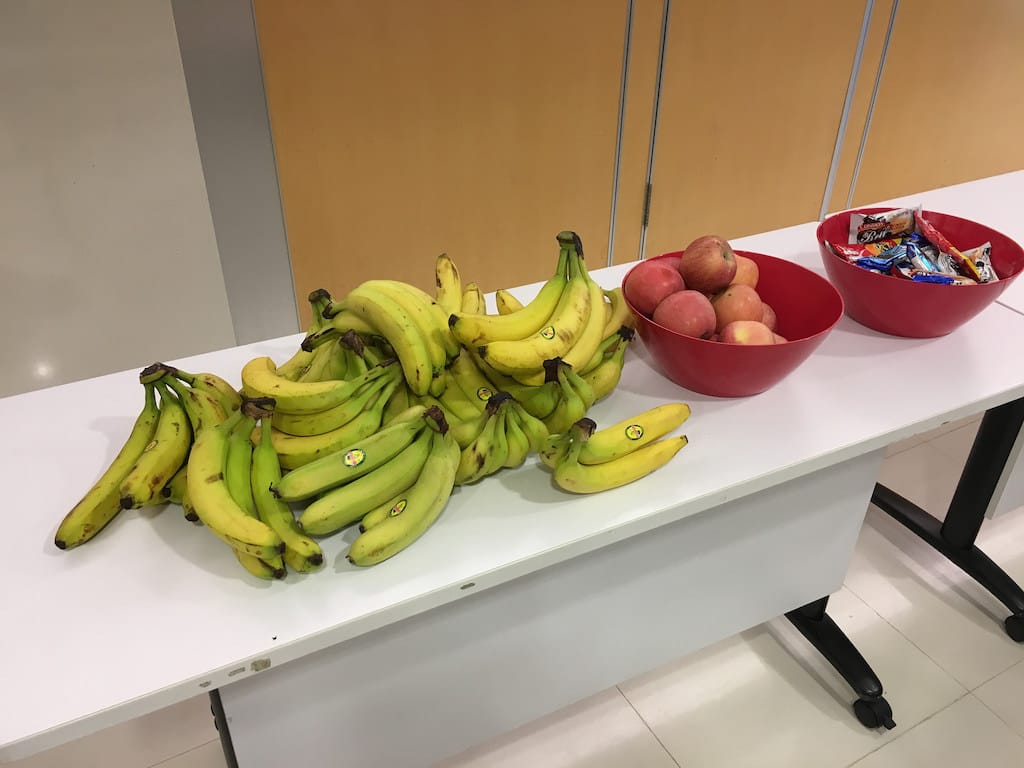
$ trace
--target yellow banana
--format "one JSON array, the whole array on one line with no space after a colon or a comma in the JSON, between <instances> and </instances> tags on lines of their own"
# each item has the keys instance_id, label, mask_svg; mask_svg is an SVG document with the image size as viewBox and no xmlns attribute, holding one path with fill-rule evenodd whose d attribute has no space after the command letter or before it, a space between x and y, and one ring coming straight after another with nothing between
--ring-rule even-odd
<instances>
[{"instance_id":1,"label":"yellow banana","mask_svg":"<svg viewBox=\"0 0 1024 768\"><path fill-rule=\"evenodd\" d=\"M590 465L606 463L652 443L677 428L690 417L690 407L684 403L667 403L631 417L611 426L593 433L581 448L578 459L580 463Z\"/></svg>"},{"instance_id":2,"label":"yellow banana","mask_svg":"<svg viewBox=\"0 0 1024 768\"><path fill-rule=\"evenodd\" d=\"M476 315L485 316L486 312L486 306L482 292L476 283L470 283L464 287L461 304L461 311L460 315Z\"/></svg>"},{"instance_id":3,"label":"yellow banana","mask_svg":"<svg viewBox=\"0 0 1024 768\"><path fill-rule=\"evenodd\" d=\"M233 550L234 554L242 566L252 575L258 578L270 580L273 579L283 579L286 575L286 570L281 566L272 565L271 563L237 550Z\"/></svg>"},{"instance_id":4,"label":"yellow banana","mask_svg":"<svg viewBox=\"0 0 1024 768\"><path fill-rule=\"evenodd\" d=\"M631 328L635 327L635 318L624 299L621 287L617 287L609 291L603 291L604 295L609 302L610 310L602 332L602 337L606 338L623 326Z\"/></svg>"},{"instance_id":5,"label":"yellow banana","mask_svg":"<svg viewBox=\"0 0 1024 768\"><path fill-rule=\"evenodd\" d=\"M504 430L507 442L506 459L502 465L507 468L514 468L523 464L530 451L529 441L518 420L517 412L507 405L502 414L503 423L501 428Z\"/></svg>"},{"instance_id":6,"label":"yellow banana","mask_svg":"<svg viewBox=\"0 0 1024 768\"><path fill-rule=\"evenodd\" d=\"M572 437L569 431L561 433L551 434L544 441L541 448L538 452L539 457L544 464L553 469L564 459L568 452L572 442Z\"/></svg>"},{"instance_id":7,"label":"yellow banana","mask_svg":"<svg viewBox=\"0 0 1024 768\"><path fill-rule=\"evenodd\" d=\"M495 391L504 391L509 393L533 415L539 418L545 418L553 411L560 397L560 387L555 378L538 386L532 386L521 383L514 378L493 369L471 351L467 350L463 354L472 358L478 371L482 372L486 380L493 385ZM546 379L551 377L546 372L552 363L546 362L544 366Z\"/></svg>"},{"instance_id":8,"label":"yellow banana","mask_svg":"<svg viewBox=\"0 0 1024 768\"><path fill-rule=\"evenodd\" d=\"M539 452L549 433L543 422L528 412L520 403L513 401L510 405L510 409L515 412L515 417L520 428L528 440L529 452L534 453Z\"/></svg>"},{"instance_id":9,"label":"yellow banana","mask_svg":"<svg viewBox=\"0 0 1024 768\"><path fill-rule=\"evenodd\" d=\"M63 550L75 547L91 539L117 515L121 509L120 485L153 438L159 417L154 382L145 383L145 403L126 441L110 465L96 483L66 515L56 531L54 542L56 547Z\"/></svg>"},{"instance_id":10,"label":"yellow banana","mask_svg":"<svg viewBox=\"0 0 1024 768\"><path fill-rule=\"evenodd\" d=\"M509 399L496 395L488 402L487 411L489 417L480 433L466 448L462 449L455 482L460 485L474 483L487 476L495 473L501 469L507 458L507 438L504 432L502 414Z\"/></svg>"},{"instance_id":11,"label":"yellow banana","mask_svg":"<svg viewBox=\"0 0 1024 768\"><path fill-rule=\"evenodd\" d=\"M404 508L404 504L400 504L405 498L409 489L404 489L386 501L366 513L360 522L359 529L361 533L384 521L391 515L393 511L397 514Z\"/></svg>"},{"instance_id":12,"label":"yellow banana","mask_svg":"<svg viewBox=\"0 0 1024 768\"><path fill-rule=\"evenodd\" d=\"M429 356L434 378L442 375L447 362L446 337L450 337L447 326L438 324L438 316L431 312L430 308L432 301L429 296L410 285L390 280L371 280L364 283L362 287L376 291L394 301L408 316L424 341Z\"/></svg>"},{"instance_id":13,"label":"yellow banana","mask_svg":"<svg viewBox=\"0 0 1024 768\"><path fill-rule=\"evenodd\" d=\"M513 295L507 289L498 289L495 294L495 299L497 310L500 315L509 315L524 309L524 305Z\"/></svg>"},{"instance_id":14,"label":"yellow banana","mask_svg":"<svg viewBox=\"0 0 1024 768\"><path fill-rule=\"evenodd\" d=\"M585 416L588 407L581 397L579 391L570 383L565 365L559 364L557 374L561 395L557 405L550 415L542 420L551 435L568 431L571 426Z\"/></svg>"},{"instance_id":15,"label":"yellow banana","mask_svg":"<svg viewBox=\"0 0 1024 768\"><path fill-rule=\"evenodd\" d=\"M393 367L394 374L380 377L364 385L347 400L331 409L313 414L292 414L275 410L272 419L273 426L281 432L295 436L310 436L321 435L348 424L368 407L381 390L393 382L398 374L397 367Z\"/></svg>"},{"instance_id":16,"label":"yellow banana","mask_svg":"<svg viewBox=\"0 0 1024 768\"><path fill-rule=\"evenodd\" d=\"M192 430L187 414L175 395L169 391L161 379L155 385L160 398L160 414L155 431L150 441L120 484L121 506L125 509L135 509L149 504L160 495L160 491L184 462L192 442Z\"/></svg>"},{"instance_id":17,"label":"yellow banana","mask_svg":"<svg viewBox=\"0 0 1024 768\"><path fill-rule=\"evenodd\" d=\"M586 441L586 434L576 424L572 443L567 454L554 470L554 482L563 489L578 494L594 493L622 486L644 477L667 463L687 442L687 438L683 436L668 438L651 443L637 450L610 461L595 465L583 465L578 460L579 454Z\"/></svg>"},{"instance_id":18,"label":"yellow banana","mask_svg":"<svg viewBox=\"0 0 1024 768\"><path fill-rule=\"evenodd\" d=\"M307 332L307 336L316 333L324 324L325 320L322 313L330 300L330 294L325 289L317 289L309 294L308 299L311 306L311 324ZM288 360L277 367L278 375L291 380L296 380L301 372L310 362L312 358L312 352L301 348Z\"/></svg>"},{"instance_id":19,"label":"yellow banana","mask_svg":"<svg viewBox=\"0 0 1024 768\"><path fill-rule=\"evenodd\" d=\"M294 382L278 376L273 361L268 357L259 357L247 362L242 371L242 379L245 391L251 397L259 396L273 398L277 404L277 408L293 414L313 413L326 410L342 403L363 385L386 372L383 368L371 368L364 376L344 381Z\"/></svg>"},{"instance_id":20,"label":"yellow banana","mask_svg":"<svg viewBox=\"0 0 1024 768\"><path fill-rule=\"evenodd\" d=\"M568 351L562 356L562 360L575 371L583 368L597 351L604 336L603 332L605 319L603 309L604 299L601 287L590 278L580 258L581 271L586 277L589 290L589 302L592 310L586 323L576 340ZM537 385L544 383L544 374L542 370L538 381L534 376L526 382Z\"/></svg>"},{"instance_id":21,"label":"yellow banana","mask_svg":"<svg viewBox=\"0 0 1024 768\"><path fill-rule=\"evenodd\" d=\"M520 311L507 315L485 315L479 311L455 313L449 319L452 334L464 345L472 348L495 341L524 339L541 331L558 306L567 283L567 270L569 258L569 247L560 241L560 246L558 262L554 273L540 290L535 298Z\"/></svg>"},{"instance_id":22,"label":"yellow banana","mask_svg":"<svg viewBox=\"0 0 1024 768\"><path fill-rule=\"evenodd\" d=\"M449 315L460 310L462 305L462 286L460 273L454 262L445 252L437 257L435 265L436 297L438 305Z\"/></svg>"},{"instance_id":23,"label":"yellow banana","mask_svg":"<svg viewBox=\"0 0 1024 768\"><path fill-rule=\"evenodd\" d=\"M580 376L584 376L592 371L614 353L622 343L628 343L633 337L636 332L626 326L622 326L604 339L589 361L577 370Z\"/></svg>"},{"instance_id":24,"label":"yellow banana","mask_svg":"<svg viewBox=\"0 0 1024 768\"><path fill-rule=\"evenodd\" d=\"M386 560L409 546L425 532L436 520L444 508L452 492L460 454L458 446L449 434L432 433L430 452L423 466L420 480L410 489L407 497L393 505L387 518L360 535L353 543L348 554L349 561L358 566L369 566Z\"/></svg>"},{"instance_id":25,"label":"yellow banana","mask_svg":"<svg viewBox=\"0 0 1024 768\"><path fill-rule=\"evenodd\" d=\"M194 389L206 392L218 400L226 412L237 410L241 405L242 399L238 391L229 383L218 375L209 372L195 374L187 372L173 366L166 366L168 374L182 381Z\"/></svg>"},{"instance_id":26,"label":"yellow banana","mask_svg":"<svg viewBox=\"0 0 1024 768\"><path fill-rule=\"evenodd\" d=\"M461 354L452 362L449 368L451 379L463 393L467 401L471 403L479 412L483 412L487 401L496 391L491 383L477 366L468 350L463 350Z\"/></svg>"},{"instance_id":27,"label":"yellow banana","mask_svg":"<svg viewBox=\"0 0 1024 768\"><path fill-rule=\"evenodd\" d=\"M612 355L588 373L580 377L592 391L595 401L606 396L612 392L620 380L627 348L627 343L623 342L617 347Z\"/></svg>"},{"instance_id":28,"label":"yellow banana","mask_svg":"<svg viewBox=\"0 0 1024 768\"><path fill-rule=\"evenodd\" d=\"M229 411L222 403L222 401L207 391L188 386L171 375L166 375L160 380L165 384L177 395L188 416L194 434L205 426L219 424L225 420Z\"/></svg>"},{"instance_id":29,"label":"yellow banana","mask_svg":"<svg viewBox=\"0 0 1024 768\"><path fill-rule=\"evenodd\" d=\"M182 504L183 499L187 484L187 458L182 465L163 488L160 495L165 500L171 503L178 504Z\"/></svg>"}]
</instances>

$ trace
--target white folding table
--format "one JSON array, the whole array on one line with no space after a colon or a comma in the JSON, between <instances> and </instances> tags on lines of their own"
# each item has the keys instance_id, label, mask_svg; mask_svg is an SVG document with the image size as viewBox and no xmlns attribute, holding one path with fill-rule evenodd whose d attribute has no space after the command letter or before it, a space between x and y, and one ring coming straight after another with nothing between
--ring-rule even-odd
<instances>
[{"instance_id":1,"label":"white folding table","mask_svg":"<svg viewBox=\"0 0 1024 768\"><path fill-rule=\"evenodd\" d=\"M0 400L0 418L13 448L5 457L6 529L14 546L0 606L0 687L14 706L0 720L0 761L18 758L201 693L214 690L240 766L271 766L293 757L298 742L304 758L363 766L422 766L703 646L786 612L864 697L880 701L879 681L824 612L825 597L841 586L887 444L1024 397L1024 355L1007 354L1008 342L1024 349L1024 315L993 304L966 329L933 341L879 335L845 318L805 365L766 394L727 401L686 392L660 376L637 341L617 392L592 410L600 426L673 398L690 402L694 414L684 428L691 442L669 466L630 486L589 497L562 494L535 462L457 491L437 524L407 552L375 568L356 570L343 557L352 532L325 540L325 572L267 584L247 577L217 539L184 521L176 509L124 514L94 541L72 552L57 552L51 539L59 519L112 458L142 402L133 370ZM812 223L735 241L738 248L775 254L822 272ZM295 336L175 361L187 370L212 370L234 381L246 359L265 353L280 361L295 351ZM594 272L606 286L618 285L629 264ZM524 300L537 287L515 291Z\"/></svg>"}]
</instances>

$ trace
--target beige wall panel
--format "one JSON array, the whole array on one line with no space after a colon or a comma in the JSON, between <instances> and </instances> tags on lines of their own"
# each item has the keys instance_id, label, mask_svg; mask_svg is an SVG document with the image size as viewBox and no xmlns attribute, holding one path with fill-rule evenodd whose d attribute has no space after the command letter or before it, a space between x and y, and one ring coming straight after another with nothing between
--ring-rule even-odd
<instances>
[{"instance_id":1,"label":"beige wall panel","mask_svg":"<svg viewBox=\"0 0 1024 768\"><path fill-rule=\"evenodd\" d=\"M433 286L433 257L445 250L456 260L465 278L490 289L544 279L557 258L556 232L569 227L581 233L591 266L604 266L607 252L627 0L528 0L511 4L494 0L438 0L426 4L400 0L285 3L256 0L255 11L297 295L302 303L310 289L322 286L340 294L369 277L399 278L428 289Z\"/></svg>"},{"instance_id":2,"label":"beige wall panel","mask_svg":"<svg viewBox=\"0 0 1024 768\"><path fill-rule=\"evenodd\" d=\"M694 236L713 232L732 238L815 219L819 213L865 6L864 0L781 0L770 2L676 0L672 5L653 182L652 209L645 255L649 257L685 246Z\"/></svg>"},{"instance_id":3,"label":"beige wall panel","mask_svg":"<svg viewBox=\"0 0 1024 768\"><path fill-rule=\"evenodd\" d=\"M634 0L629 73L627 84L619 188L613 256L617 264L639 259L639 253L649 148L651 136L657 74L659 45L664 9L664 0Z\"/></svg>"},{"instance_id":4,"label":"beige wall panel","mask_svg":"<svg viewBox=\"0 0 1024 768\"><path fill-rule=\"evenodd\" d=\"M1017 0L901 0L854 199L856 205L1024 168L1024 2Z\"/></svg>"}]
</instances>

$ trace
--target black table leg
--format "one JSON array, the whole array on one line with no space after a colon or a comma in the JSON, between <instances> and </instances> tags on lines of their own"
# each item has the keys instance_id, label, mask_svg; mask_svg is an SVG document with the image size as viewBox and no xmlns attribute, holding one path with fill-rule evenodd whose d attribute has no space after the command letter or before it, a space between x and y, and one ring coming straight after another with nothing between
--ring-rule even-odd
<instances>
[{"instance_id":1,"label":"black table leg","mask_svg":"<svg viewBox=\"0 0 1024 768\"><path fill-rule=\"evenodd\" d=\"M219 692L217 689L210 692L211 711L214 717L215 726L218 732L227 768L239 768L231 737L228 723Z\"/></svg>"},{"instance_id":2,"label":"black table leg","mask_svg":"<svg viewBox=\"0 0 1024 768\"><path fill-rule=\"evenodd\" d=\"M883 696L883 687L878 677L851 641L826 612L828 597L824 597L797 609L786 613L786 617L800 632L832 665L860 697L854 704L854 711L859 721L868 728L884 727L892 730L895 726L890 705Z\"/></svg>"},{"instance_id":3,"label":"black table leg","mask_svg":"<svg viewBox=\"0 0 1024 768\"><path fill-rule=\"evenodd\" d=\"M1007 634L1017 642L1024 642L1024 590L974 543L1024 421L1024 399L1020 399L986 411L944 521L940 521L907 499L883 485L877 483L871 501L945 556L991 593L1010 610L1011 614L1004 623Z\"/></svg>"}]
</instances>

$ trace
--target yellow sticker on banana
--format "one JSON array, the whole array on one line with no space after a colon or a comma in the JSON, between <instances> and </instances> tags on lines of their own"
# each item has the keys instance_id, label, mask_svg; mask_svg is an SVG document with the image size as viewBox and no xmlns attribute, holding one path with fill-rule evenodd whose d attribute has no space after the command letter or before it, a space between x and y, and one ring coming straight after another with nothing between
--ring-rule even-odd
<instances>
[{"instance_id":1,"label":"yellow sticker on banana","mask_svg":"<svg viewBox=\"0 0 1024 768\"><path fill-rule=\"evenodd\" d=\"M625 428L624 433L628 440L638 440L644 436L644 428L639 424L631 424Z\"/></svg>"},{"instance_id":2,"label":"yellow sticker on banana","mask_svg":"<svg viewBox=\"0 0 1024 768\"><path fill-rule=\"evenodd\" d=\"M550 340L554 339L556 335L556 331L553 326L549 325L539 331L539 335L546 340Z\"/></svg>"},{"instance_id":3,"label":"yellow sticker on banana","mask_svg":"<svg viewBox=\"0 0 1024 768\"><path fill-rule=\"evenodd\" d=\"M490 399L493 394L492 390L484 386L480 386L476 392L476 396L482 401L486 401Z\"/></svg>"},{"instance_id":4,"label":"yellow sticker on banana","mask_svg":"<svg viewBox=\"0 0 1024 768\"><path fill-rule=\"evenodd\" d=\"M407 499L402 499L395 504L389 511L389 516L394 517L399 515L406 509L407 505Z\"/></svg>"},{"instance_id":5,"label":"yellow sticker on banana","mask_svg":"<svg viewBox=\"0 0 1024 768\"><path fill-rule=\"evenodd\" d=\"M364 462L366 456L365 452L361 449L356 448L346 452L343 457L343 462L346 467L355 467Z\"/></svg>"}]
</instances>

